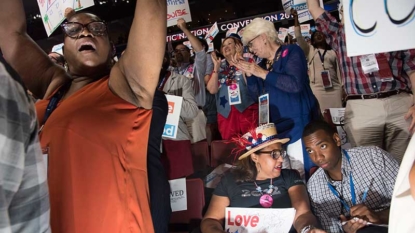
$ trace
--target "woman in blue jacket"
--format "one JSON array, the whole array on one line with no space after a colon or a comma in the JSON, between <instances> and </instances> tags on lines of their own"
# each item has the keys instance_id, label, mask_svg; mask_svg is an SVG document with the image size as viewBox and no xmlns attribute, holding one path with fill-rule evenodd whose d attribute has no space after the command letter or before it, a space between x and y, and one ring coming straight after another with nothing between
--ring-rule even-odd
<instances>
[{"instance_id":1,"label":"woman in blue jacket","mask_svg":"<svg viewBox=\"0 0 415 233\"><path fill-rule=\"evenodd\" d=\"M313 94L309 85L309 79L307 73L307 64L304 53L298 45L284 45L278 39L278 34L274 27L273 23L260 18L256 18L244 29L243 36L243 44L248 47L251 53L263 59L259 65L247 62L240 58L235 57L234 61L239 69L245 72L247 78L248 90L253 98L258 98L265 94L269 94L269 121L275 124L281 134L285 137L290 138L290 143L287 147L287 152L290 159L286 160L284 166L293 168L299 170L301 175L308 174L309 169L313 166L306 153L301 141L301 135L304 127L313 119L320 117L320 113L318 101Z\"/></svg>"}]
</instances>

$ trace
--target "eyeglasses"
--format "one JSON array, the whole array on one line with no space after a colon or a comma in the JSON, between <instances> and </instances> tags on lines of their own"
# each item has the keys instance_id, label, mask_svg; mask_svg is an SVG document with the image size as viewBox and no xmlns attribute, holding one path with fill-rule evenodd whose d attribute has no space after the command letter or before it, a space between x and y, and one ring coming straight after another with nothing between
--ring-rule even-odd
<instances>
[{"instance_id":1,"label":"eyeglasses","mask_svg":"<svg viewBox=\"0 0 415 233\"><path fill-rule=\"evenodd\" d=\"M250 41L249 41L247 45L249 49L250 48L252 47L252 42L260 36L259 34L258 36L257 36Z\"/></svg>"},{"instance_id":2,"label":"eyeglasses","mask_svg":"<svg viewBox=\"0 0 415 233\"><path fill-rule=\"evenodd\" d=\"M175 49L174 52L176 53L188 51L184 48L182 49Z\"/></svg>"},{"instance_id":3,"label":"eyeglasses","mask_svg":"<svg viewBox=\"0 0 415 233\"><path fill-rule=\"evenodd\" d=\"M286 156L286 151L282 149L275 149L271 151L260 151L256 153L260 154L264 153L269 154L270 154L273 159L275 159L275 160L280 158L281 156L284 160Z\"/></svg>"},{"instance_id":4,"label":"eyeglasses","mask_svg":"<svg viewBox=\"0 0 415 233\"><path fill-rule=\"evenodd\" d=\"M106 25L104 22L100 21L94 21L87 24L83 24L76 22L67 22L61 25L61 26L63 30L66 35L72 38L77 38L82 32L85 28L87 28L89 32L93 34L95 36L104 36L107 30Z\"/></svg>"}]
</instances>

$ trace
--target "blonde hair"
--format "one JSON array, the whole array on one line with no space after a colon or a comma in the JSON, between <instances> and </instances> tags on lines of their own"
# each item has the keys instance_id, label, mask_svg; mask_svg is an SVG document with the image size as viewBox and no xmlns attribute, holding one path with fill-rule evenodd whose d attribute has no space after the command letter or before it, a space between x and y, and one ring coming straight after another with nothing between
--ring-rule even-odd
<instances>
[{"instance_id":1,"label":"blonde hair","mask_svg":"<svg viewBox=\"0 0 415 233\"><path fill-rule=\"evenodd\" d=\"M265 34L269 40L270 41L276 42L278 44L282 44L282 43L278 38L278 33L275 28L273 23L269 21L265 20L261 18L255 18L252 22L245 27L243 32L242 39L243 45L245 46L253 39L259 35L265 33Z\"/></svg>"}]
</instances>

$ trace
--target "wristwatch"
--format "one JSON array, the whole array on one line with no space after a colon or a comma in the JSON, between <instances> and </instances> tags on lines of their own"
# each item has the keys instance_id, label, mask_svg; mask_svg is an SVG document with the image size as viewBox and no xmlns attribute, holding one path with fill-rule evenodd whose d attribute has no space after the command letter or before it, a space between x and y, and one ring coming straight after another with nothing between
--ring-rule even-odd
<instances>
[{"instance_id":1,"label":"wristwatch","mask_svg":"<svg viewBox=\"0 0 415 233\"><path fill-rule=\"evenodd\" d=\"M311 230L315 228L314 226L310 225L306 226L301 230L301 233L307 233Z\"/></svg>"}]
</instances>

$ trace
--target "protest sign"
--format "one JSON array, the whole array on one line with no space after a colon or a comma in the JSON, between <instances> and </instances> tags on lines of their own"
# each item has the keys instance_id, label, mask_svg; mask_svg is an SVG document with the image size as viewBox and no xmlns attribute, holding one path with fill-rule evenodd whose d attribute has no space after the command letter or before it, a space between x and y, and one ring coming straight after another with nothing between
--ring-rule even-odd
<instances>
[{"instance_id":1,"label":"protest sign","mask_svg":"<svg viewBox=\"0 0 415 233\"><path fill-rule=\"evenodd\" d=\"M345 25L347 53L349 57L376 53L380 53L392 51L405 50L415 48L415 6L413 0L405 0L399 1L399 4L392 1L383 1L376 3L369 1L359 1L343 0L344 24Z\"/></svg>"},{"instance_id":2,"label":"protest sign","mask_svg":"<svg viewBox=\"0 0 415 233\"><path fill-rule=\"evenodd\" d=\"M182 107L183 97L176 96L170 95L166 95L166 96L168 103L168 114L162 137L167 138L171 138L175 139L177 136L178 127L180 118L181 109Z\"/></svg>"},{"instance_id":3,"label":"protest sign","mask_svg":"<svg viewBox=\"0 0 415 233\"><path fill-rule=\"evenodd\" d=\"M187 198L186 183L186 179L184 178L180 178L182 179L169 180L170 188L170 196L171 206L172 212L187 210Z\"/></svg>"},{"instance_id":4,"label":"protest sign","mask_svg":"<svg viewBox=\"0 0 415 233\"><path fill-rule=\"evenodd\" d=\"M280 27L278 31L278 38L283 42L285 41L285 37L286 37L288 33L288 29L286 28Z\"/></svg>"},{"instance_id":5,"label":"protest sign","mask_svg":"<svg viewBox=\"0 0 415 233\"><path fill-rule=\"evenodd\" d=\"M265 232L274 233L287 233L292 226L296 212L294 208L279 209L261 208L226 208L225 213L225 231L231 233L261 233Z\"/></svg>"},{"instance_id":6,"label":"protest sign","mask_svg":"<svg viewBox=\"0 0 415 233\"><path fill-rule=\"evenodd\" d=\"M235 27L230 29L226 32L226 37L227 37L232 34L238 34L238 31L239 27Z\"/></svg>"},{"instance_id":7,"label":"protest sign","mask_svg":"<svg viewBox=\"0 0 415 233\"><path fill-rule=\"evenodd\" d=\"M50 36L60 25L65 19L65 9L70 8L75 9L73 10L78 11L94 5L94 0L38 0L38 4L42 19L44 26L46 30L47 36Z\"/></svg>"},{"instance_id":8,"label":"protest sign","mask_svg":"<svg viewBox=\"0 0 415 233\"><path fill-rule=\"evenodd\" d=\"M208 32L205 37L205 41L206 40L208 44L212 42L213 42L214 39L219 32L219 29L216 22L215 22Z\"/></svg>"},{"instance_id":9,"label":"protest sign","mask_svg":"<svg viewBox=\"0 0 415 233\"><path fill-rule=\"evenodd\" d=\"M287 14L291 14L291 9L295 9L297 11L298 15L298 19L300 23L302 23L309 20L313 20L313 19L309 11L308 12L307 1L305 0L282 0L283 7L286 13ZM323 0L319 0L320 7L324 8Z\"/></svg>"},{"instance_id":10,"label":"protest sign","mask_svg":"<svg viewBox=\"0 0 415 233\"><path fill-rule=\"evenodd\" d=\"M167 27L173 26L177 24L177 20L180 18L184 18L185 22L192 22L191 15L188 0L167 0Z\"/></svg>"}]
</instances>

